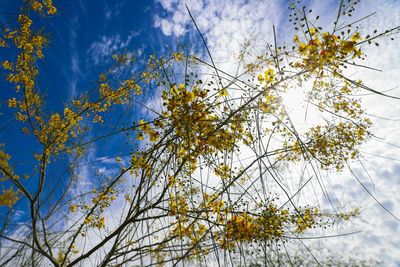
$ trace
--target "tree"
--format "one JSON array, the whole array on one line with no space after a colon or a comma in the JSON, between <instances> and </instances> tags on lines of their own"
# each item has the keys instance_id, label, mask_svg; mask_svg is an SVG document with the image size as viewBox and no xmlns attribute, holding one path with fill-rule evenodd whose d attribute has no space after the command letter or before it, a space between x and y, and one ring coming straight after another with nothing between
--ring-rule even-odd
<instances>
[{"instance_id":1,"label":"tree","mask_svg":"<svg viewBox=\"0 0 400 267\"><path fill-rule=\"evenodd\" d=\"M291 45L268 45L264 54L251 59L245 48L238 58L243 69L241 74L233 75L217 67L210 52L203 58L183 49L161 57L150 56L146 65L132 75L121 72L124 67L137 64L128 52L114 55L115 64L99 75L95 88L69 102L62 111L46 108L46 96L38 85L39 68L48 39L42 30L36 30L35 23L39 16L46 19L58 13L51 0L24 0L16 25L4 29L0 44L8 54L2 64L7 80L16 90L7 101L25 138L32 143L34 164L17 165L6 143L0 149L0 171L3 189L0 199L3 226L0 236L2 243L1 264L73 266L155 265L160 264L175 265L189 261L199 265L211 260L222 265L243 261L246 249L250 246L258 247L268 260L289 242L300 241L304 234L334 225L358 216L359 209L344 210L332 205L332 210L321 209L317 203L307 206L307 199L298 199L311 181L315 181L325 193L320 171L341 172L349 161L358 159L360 146L369 138L371 122L355 94L362 90L385 95L346 75L345 68L358 65L364 56L363 47L398 32L399 27L382 31L363 37L353 27L358 21L343 24L343 17L352 13L358 1L342 1L332 30L324 30L318 26L318 17L312 19L310 13L292 2L290 10L297 32ZM127 134L118 142L128 142L128 147L107 164L107 170L87 170L94 182L87 186L79 186L83 178L78 175L93 144L107 140L118 134ZM303 89L310 109L319 116L313 125L300 130L289 114L283 100L286 92ZM132 118L123 118L113 132L107 132L107 121L122 114L134 105L144 104L141 94L149 90L161 90L162 107L157 110L145 107L154 114L130 124ZM300 186L290 186L286 178L288 166L300 166L307 171L290 181ZM16 205L30 211L22 227L13 220ZM193 26L207 45L192 16ZM89 134L89 128L100 134L95 137Z\"/></svg>"}]
</instances>

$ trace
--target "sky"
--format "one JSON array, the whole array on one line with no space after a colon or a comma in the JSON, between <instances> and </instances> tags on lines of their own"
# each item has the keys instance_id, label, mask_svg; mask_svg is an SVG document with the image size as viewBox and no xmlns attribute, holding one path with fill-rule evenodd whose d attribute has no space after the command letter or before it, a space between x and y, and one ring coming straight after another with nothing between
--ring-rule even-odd
<instances>
[{"instance_id":1,"label":"sky","mask_svg":"<svg viewBox=\"0 0 400 267\"><path fill-rule=\"evenodd\" d=\"M272 26L276 27L278 41L282 43L290 41L294 31L288 20L288 2L281 0L152 0L145 1L133 0L108 1L104 0L78 0L54 1L60 13L53 18L42 22L49 34L51 45L45 50L46 60L39 65L40 72L46 74L44 78L39 78L39 83L45 92L48 100L47 109L55 111L62 110L66 102L84 92L92 89L99 73L112 63L111 56L116 52L127 51L140 58L153 54L162 54L175 49L182 43L205 55L201 40L190 21L185 3L191 11L204 37L218 67L234 74L237 70L235 59L245 41L252 42L251 51L255 54L261 52L267 43L273 41ZM363 216L349 226L340 226L336 231L342 233L360 231L360 233L342 238L332 238L324 241L324 247L334 253L343 253L350 256L355 255L361 258L372 258L385 261L386 266L400 266L400 222L381 207L380 203L396 216L400 218L400 159L399 155L400 109L399 101L363 92L361 96L368 114L372 116L374 123L373 131L375 136L361 148L364 166L353 162L352 168L362 183L375 197L379 203L371 197L349 171L329 176L331 188L340 202L351 207L359 205L363 207ZM360 68L347 70L348 75L360 78L372 88L400 97L400 66L397 62L400 58L400 42L398 38L393 41L386 39L380 42L380 47L367 47L368 56L364 64L382 71L375 71ZM360 33L371 32L375 29L389 28L400 25L400 2L396 0L362 0L353 17L358 18L377 12L364 23ZM22 166L32 160L25 156L36 149L21 139L18 127L11 121L6 119L9 111L1 109L0 122L0 141L11 145L9 151ZM93 146L88 161L101 161L103 170L107 168L106 156L130 152L116 138ZM334 0L318 1L309 0L304 2L314 15L320 15L320 25L329 29L335 17L338 3ZM15 20L16 1L3 0L0 9L0 24L5 25ZM120 118L110 118L109 131L121 120L128 123L142 116L152 116L138 106L134 106L131 111ZM142 101L157 108L161 100L158 91L145 91ZM79 174L82 178L81 188L93 183L87 175L87 167L82 167ZM2 106L9 97L8 85L0 80ZM317 248L323 245L318 241L306 240L309 246ZM294 105L300 101L294 96L288 103Z\"/></svg>"}]
</instances>

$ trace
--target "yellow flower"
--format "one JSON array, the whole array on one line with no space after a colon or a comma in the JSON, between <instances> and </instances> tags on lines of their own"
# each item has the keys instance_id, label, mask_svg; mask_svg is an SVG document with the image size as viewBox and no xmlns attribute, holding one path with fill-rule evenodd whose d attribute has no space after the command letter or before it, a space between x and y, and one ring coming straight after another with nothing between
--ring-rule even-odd
<instances>
[{"instance_id":1,"label":"yellow flower","mask_svg":"<svg viewBox=\"0 0 400 267\"><path fill-rule=\"evenodd\" d=\"M180 62L184 60L184 57L182 52L176 52L172 54L172 57L175 61Z\"/></svg>"},{"instance_id":2,"label":"yellow flower","mask_svg":"<svg viewBox=\"0 0 400 267\"><path fill-rule=\"evenodd\" d=\"M12 63L8 61L4 61L3 63L2 61L2 65L5 70L11 70L12 72L13 68L13 64Z\"/></svg>"},{"instance_id":3,"label":"yellow flower","mask_svg":"<svg viewBox=\"0 0 400 267\"><path fill-rule=\"evenodd\" d=\"M71 205L69 208L70 212L75 212L77 208L77 205Z\"/></svg>"},{"instance_id":4,"label":"yellow flower","mask_svg":"<svg viewBox=\"0 0 400 267\"><path fill-rule=\"evenodd\" d=\"M13 108L14 108L18 105L17 104L16 98L12 98L8 100L8 107Z\"/></svg>"},{"instance_id":5,"label":"yellow flower","mask_svg":"<svg viewBox=\"0 0 400 267\"><path fill-rule=\"evenodd\" d=\"M136 139L140 141L144 140L144 136L142 132L139 132L138 134L137 132Z\"/></svg>"},{"instance_id":6,"label":"yellow flower","mask_svg":"<svg viewBox=\"0 0 400 267\"><path fill-rule=\"evenodd\" d=\"M98 228L104 228L105 226L105 222L104 217L100 217L98 222L97 225Z\"/></svg>"},{"instance_id":7,"label":"yellow flower","mask_svg":"<svg viewBox=\"0 0 400 267\"><path fill-rule=\"evenodd\" d=\"M93 220L91 216L89 216L85 219L84 224L86 225L90 224Z\"/></svg>"},{"instance_id":8,"label":"yellow flower","mask_svg":"<svg viewBox=\"0 0 400 267\"><path fill-rule=\"evenodd\" d=\"M299 43L300 41L299 36L296 34L295 33L293 40L294 42Z\"/></svg>"},{"instance_id":9,"label":"yellow flower","mask_svg":"<svg viewBox=\"0 0 400 267\"><path fill-rule=\"evenodd\" d=\"M93 119L93 121L94 123L99 122L104 122L101 116L99 115L95 115Z\"/></svg>"},{"instance_id":10,"label":"yellow flower","mask_svg":"<svg viewBox=\"0 0 400 267\"><path fill-rule=\"evenodd\" d=\"M5 190L4 189L0 195L0 206L6 206L11 207L18 201L19 197L18 198L18 193L11 188Z\"/></svg>"},{"instance_id":11,"label":"yellow flower","mask_svg":"<svg viewBox=\"0 0 400 267\"><path fill-rule=\"evenodd\" d=\"M146 131L146 127L148 126L147 122L145 120L141 119L140 121L139 119L138 125L138 129L142 131Z\"/></svg>"},{"instance_id":12,"label":"yellow flower","mask_svg":"<svg viewBox=\"0 0 400 267\"><path fill-rule=\"evenodd\" d=\"M153 130L149 132L150 141L153 142L157 141L158 139L159 134L158 133L158 132Z\"/></svg>"},{"instance_id":13,"label":"yellow flower","mask_svg":"<svg viewBox=\"0 0 400 267\"><path fill-rule=\"evenodd\" d=\"M270 68L268 69L264 72L264 78L266 82L267 83L272 82L274 80L275 74L274 70Z\"/></svg>"},{"instance_id":14,"label":"yellow flower","mask_svg":"<svg viewBox=\"0 0 400 267\"><path fill-rule=\"evenodd\" d=\"M39 3L39 2L35 0L36 1L33 1L31 5L32 5L32 9L36 11L42 11L43 7L42 3Z\"/></svg>"},{"instance_id":15,"label":"yellow flower","mask_svg":"<svg viewBox=\"0 0 400 267\"><path fill-rule=\"evenodd\" d=\"M351 37L351 41L356 42L362 40L362 38L359 32L355 32Z\"/></svg>"},{"instance_id":16,"label":"yellow flower","mask_svg":"<svg viewBox=\"0 0 400 267\"><path fill-rule=\"evenodd\" d=\"M47 0L47 11L48 15L55 15L57 12L57 8L52 5L51 0Z\"/></svg>"},{"instance_id":17,"label":"yellow flower","mask_svg":"<svg viewBox=\"0 0 400 267\"><path fill-rule=\"evenodd\" d=\"M219 96L222 97L228 96L228 92L226 88L223 89L219 91Z\"/></svg>"}]
</instances>

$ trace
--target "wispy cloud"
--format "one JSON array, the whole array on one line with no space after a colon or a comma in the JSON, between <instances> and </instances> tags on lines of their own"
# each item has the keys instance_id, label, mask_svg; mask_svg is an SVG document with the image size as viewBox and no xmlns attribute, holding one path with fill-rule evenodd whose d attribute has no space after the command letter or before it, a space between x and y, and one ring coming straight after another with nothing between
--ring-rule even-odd
<instances>
[{"instance_id":1,"label":"wispy cloud","mask_svg":"<svg viewBox=\"0 0 400 267\"><path fill-rule=\"evenodd\" d=\"M139 34L136 32L132 32L124 39L118 34L110 36L102 36L99 41L92 43L89 49L88 53L92 61L96 65L109 61L111 57L114 53L118 52L128 47L134 37Z\"/></svg>"},{"instance_id":2,"label":"wispy cloud","mask_svg":"<svg viewBox=\"0 0 400 267\"><path fill-rule=\"evenodd\" d=\"M254 46L252 53L259 54L265 46L265 42L273 40L272 30L273 26L279 27L282 19L285 13L285 6L281 3L272 0L266 1L259 0L237 1L221 1L199 0L184 1L182 0L156 0L164 11L154 16L154 27L160 29L164 35L180 38L188 34L191 39L191 43L195 42L200 43L200 46L204 48L202 43L189 15L187 8L189 9L200 31L206 40L207 46L211 53L216 66L233 75L240 69L239 61L237 56L241 51L245 42L251 40L253 44L258 44L262 42L263 46ZM158 103L156 99L146 103L152 106ZM204 68L200 73L210 73L209 69Z\"/></svg>"},{"instance_id":3,"label":"wispy cloud","mask_svg":"<svg viewBox=\"0 0 400 267\"><path fill-rule=\"evenodd\" d=\"M126 0L123 0L119 1L113 1L115 2L107 1L103 1L104 7L104 15L107 21L111 20L114 18L118 17L121 11L126 4ZM109 6L110 2L113 5Z\"/></svg>"},{"instance_id":4,"label":"wispy cloud","mask_svg":"<svg viewBox=\"0 0 400 267\"><path fill-rule=\"evenodd\" d=\"M187 34L189 19L185 4L187 4L204 36L218 66L231 72L236 69L232 55L239 52L242 45L250 36L254 44L264 44L272 41L272 24L278 28L278 36L285 40L291 40L291 31L287 29L288 23L283 20L285 16L285 7L278 1L249 0L245 1L173 0L157 0L163 10L162 15L154 16L154 26L162 31L167 36L182 36ZM343 238L329 239L326 244L333 253L342 252L344 248L352 254L356 252L363 258L385 259L385 266L400 266L400 256L397 251L400 246L400 224L372 198L348 170L324 182L336 203L346 204L351 207L362 206L364 210L361 220L345 228L333 229L342 233L354 230L363 230L361 234ZM398 192L400 188L400 165L398 161L378 157L398 158L400 142L398 136L400 129L400 123L388 119L399 119L400 107L397 100L371 95L363 97L366 110L370 113L386 119L373 117L375 126L372 132L380 138L374 138L361 149L369 154L363 154L363 165L353 163L351 167L365 187L369 189L384 206L399 217L400 213L400 198ZM389 90L400 85L399 75L400 67L397 61L400 57L399 42L387 38L379 41L381 47L369 46L364 50L369 57L362 63L385 71L377 72L361 68L349 68L346 74L355 79L361 78L365 84L379 91ZM345 24L376 11L378 13L364 23L365 27L358 29L364 37L376 29L387 29L400 25L400 6L397 0L380 1L378 6L376 1L366 0L358 5L355 16L347 17ZM310 1L313 16L320 15L319 24L328 30L337 16L337 1L315 1ZM400 96L399 90L391 90L391 94ZM310 195L308 201L315 199L315 195ZM255 53L263 49L255 46ZM331 206L328 200L325 206ZM314 243L317 247L320 240ZM311 240L306 244L313 244Z\"/></svg>"},{"instance_id":5,"label":"wispy cloud","mask_svg":"<svg viewBox=\"0 0 400 267\"><path fill-rule=\"evenodd\" d=\"M70 62L69 68L66 72L67 77L69 85L69 92L71 97L74 98L79 94L77 86L79 79L81 76L80 60L79 59L77 43L77 29L79 25L79 19L76 15L70 22L68 36L69 40L70 56Z\"/></svg>"},{"instance_id":6,"label":"wispy cloud","mask_svg":"<svg viewBox=\"0 0 400 267\"><path fill-rule=\"evenodd\" d=\"M172 35L179 36L184 34L188 28L187 26L191 21L185 5L186 3L192 14L200 30L207 39L207 44L216 57L221 57L221 61L227 60L227 56L232 55L240 50L245 40L255 35L260 40L265 40L270 41L272 36L272 25L278 26L285 11L284 6L275 1L262 1L258 0L240 1L219 1L197 0L188 1L168 0L156 0L167 12L167 16L162 16L156 15L154 18L154 26L160 29L166 35Z\"/></svg>"}]
</instances>

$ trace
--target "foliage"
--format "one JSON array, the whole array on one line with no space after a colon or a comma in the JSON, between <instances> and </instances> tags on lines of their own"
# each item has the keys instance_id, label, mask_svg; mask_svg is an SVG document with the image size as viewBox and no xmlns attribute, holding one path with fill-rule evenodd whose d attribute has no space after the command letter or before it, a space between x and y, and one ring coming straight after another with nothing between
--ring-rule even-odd
<instances>
[{"instance_id":1,"label":"foliage","mask_svg":"<svg viewBox=\"0 0 400 267\"><path fill-rule=\"evenodd\" d=\"M16 206L29 210L29 218L17 237L5 218L1 238L10 248L2 257L1 264L73 266L92 264L103 266L122 264L131 265L177 264L183 261L201 262L207 257L228 263L231 256L244 245L259 246L266 250L298 238L316 228L330 227L358 216L358 209L344 211L322 210L317 206L300 206L294 198L312 178L320 183L318 171L341 172L349 160L358 159L359 148L370 136L371 123L355 93L369 88L360 81L355 81L345 75L346 65L356 66L364 55L363 46L380 37L384 37L396 32L398 28L364 37L349 24L345 33L339 26L345 11L351 12L357 1L343 1L333 30L326 31L317 26L317 19L311 19L305 10L291 3L291 18L302 25L293 39L292 49L268 45L265 53L253 59L239 56L245 69L242 75L233 76L216 67L209 53L210 61L184 51L177 51L162 57L150 56L144 69L122 79L118 72L119 68L136 64L127 54L114 55L115 65L99 75L95 93L82 95L66 104L62 111L50 111L45 107L46 98L37 81L39 69L48 40L41 30L36 30L34 18L56 16L57 10L50 0L24 0L16 26L4 29L0 43L4 51L17 51L17 55L2 62L7 79L15 88L14 95L7 100L21 130L36 150L33 164L29 165L31 175L23 177L6 144L0 147L0 172L3 190L0 196L0 205L11 214ZM129 156L116 157L107 175L97 174L97 181L83 192L77 192L79 165L89 154L89 148L98 141L120 133L127 133L130 149ZM109 118L143 100L142 94L156 88L162 91L162 108L151 117L143 117L131 126L118 125L116 132L92 139L87 129L94 126L101 134ZM299 132L283 102L284 94L294 90L303 90L309 103L320 115L320 121L303 132ZM284 166L301 162L312 174L297 192L286 188L282 177ZM69 175L62 174L61 164L70 165ZM200 70L206 70L209 75L199 76ZM60 179L60 183L48 182L52 179Z\"/></svg>"}]
</instances>

